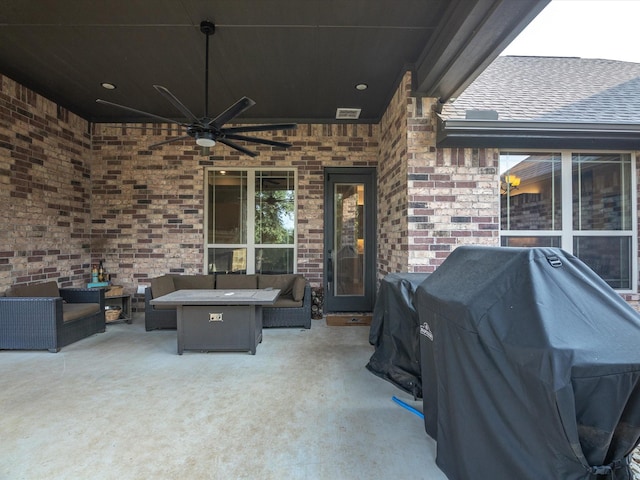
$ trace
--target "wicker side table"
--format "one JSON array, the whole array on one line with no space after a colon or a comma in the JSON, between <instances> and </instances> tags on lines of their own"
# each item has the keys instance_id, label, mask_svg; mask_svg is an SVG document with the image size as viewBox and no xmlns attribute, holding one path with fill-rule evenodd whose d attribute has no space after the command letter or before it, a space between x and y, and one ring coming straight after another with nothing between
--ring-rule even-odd
<instances>
[{"instance_id":1,"label":"wicker side table","mask_svg":"<svg viewBox=\"0 0 640 480\"><path fill-rule=\"evenodd\" d=\"M120 314L118 318L114 320L107 320L108 324L119 322L125 322L131 324L132 320L131 311L131 295L117 295L105 297L105 307L120 307Z\"/></svg>"}]
</instances>

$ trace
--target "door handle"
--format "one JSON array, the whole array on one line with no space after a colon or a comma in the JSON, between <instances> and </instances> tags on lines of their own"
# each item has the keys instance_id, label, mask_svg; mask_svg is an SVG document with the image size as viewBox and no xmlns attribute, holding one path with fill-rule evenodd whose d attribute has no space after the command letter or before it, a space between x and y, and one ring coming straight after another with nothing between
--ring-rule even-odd
<instances>
[{"instance_id":1,"label":"door handle","mask_svg":"<svg viewBox=\"0 0 640 480\"><path fill-rule=\"evenodd\" d=\"M331 286L330 285L333 281L333 269L332 254L331 250L328 250L327 271L327 282L329 287Z\"/></svg>"}]
</instances>

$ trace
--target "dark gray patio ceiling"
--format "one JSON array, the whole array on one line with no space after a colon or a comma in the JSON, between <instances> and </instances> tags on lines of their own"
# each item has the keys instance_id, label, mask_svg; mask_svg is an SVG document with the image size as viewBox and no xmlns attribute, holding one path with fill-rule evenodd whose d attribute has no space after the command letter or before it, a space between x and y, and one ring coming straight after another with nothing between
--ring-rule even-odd
<instances>
[{"instance_id":1,"label":"dark gray patio ceiling","mask_svg":"<svg viewBox=\"0 0 640 480\"><path fill-rule=\"evenodd\" d=\"M86 1L4 0L0 17L0 72L89 120L100 122L150 121L121 110L94 103L97 97L169 118L181 118L172 105L152 88L155 83L166 87L197 115L204 114L204 76L205 38L198 28L202 20L214 21L217 29L210 42L209 113L221 112L245 94L257 103L237 120L244 122L292 121L334 124L337 107L363 109L358 123L378 123L404 72L414 71L414 94L449 99L471 82L546 5L550 0L147 0ZM114 83L118 88L109 92L100 86L102 82ZM354 88L357 83L367 83L368 89L360 92Z\"/></svg>"}]
</instances>

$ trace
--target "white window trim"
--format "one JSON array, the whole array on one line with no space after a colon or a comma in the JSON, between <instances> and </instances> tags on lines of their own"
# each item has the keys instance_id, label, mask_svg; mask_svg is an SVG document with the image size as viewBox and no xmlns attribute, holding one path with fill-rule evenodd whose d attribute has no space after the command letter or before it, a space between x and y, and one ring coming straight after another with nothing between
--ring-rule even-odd
<instances>
[{"instance_id":1,"label":"white window trim","mask_svg":"<svg viewBox=\"0 0 640 480\"><path fill-rule=\"evenodd\" d=\"M631 237L631 285L632 289L615 289L619 293L638 293L638 238L637 183L636 160L635 152L620 150L600 150L596 149L580 150L532 149L500 149L500 152L519 153L525 154L530 153L561 153L562 211L562 230L504 230L500 229L501 221L501 214L498 215L500 244L502 237L523 237L536 236L561 237L562 249L573 255L573 237L578 236L616 236L620 237L627 236ZM578 153L605 154L630 154L631 168L631 192L635 192L631 196L632 207L631 216L632 228L628 230L601 230L597 231L589 230L574 230L572 214L573 208L571 195L563 193L572 191L572 155ZM569 212L568 216L565 212Z\"/></svg>"},{"instance_id":2,"label":"white window trim","mask_svg":"<svg viewBox=\"0 0 640 480\"><path fill-rule=\"evenodd\" d=\"M298 197L299 189L297 168L261 166L262 167L241 167L237 168L217 167L206 167L204 171L204 190L205 194L204 205L204 221L203 242L204 246L203 265L203 272L208 272L208 254L210 248L246 248L247 254L247 274L255 274L255 250L257 245L263 248L278 248L293 247L294 260L293 265L293 273L297 273L298 243ZM295 193L294 198L294 244L256 244L255 239L255 180L257 171L272 171L293 172ZM239 244L207 243L209 227L209 207L208 184L209 172L247 172L247 244Z\"/></svg>"}]
</instances>

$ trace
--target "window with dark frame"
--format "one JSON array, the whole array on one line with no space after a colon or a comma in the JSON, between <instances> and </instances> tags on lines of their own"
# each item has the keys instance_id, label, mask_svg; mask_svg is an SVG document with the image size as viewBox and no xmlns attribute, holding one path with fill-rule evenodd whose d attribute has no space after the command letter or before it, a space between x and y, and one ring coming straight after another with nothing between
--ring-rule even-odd
<instances>
[{"instance_id":1,"label":"window with dark frame","mask_svg":"<svg viewBox=\"0 0 640 480\"><path fill-rule=\"evenodd\" d=\"M633 194L635 186L633 175L635 159L629 153L584 153L560 151L556 152L500 152L500 237L502 246L533 247L559 247L575 255L587 264L611 286L619 290L635 290L634 279L637 275L633 252L636 227Z\"/></svg>"}]
</instances>

